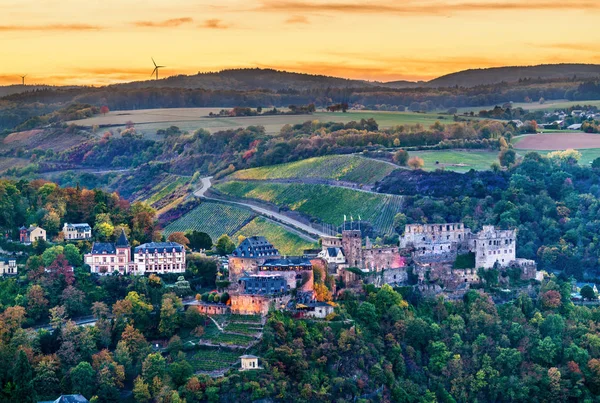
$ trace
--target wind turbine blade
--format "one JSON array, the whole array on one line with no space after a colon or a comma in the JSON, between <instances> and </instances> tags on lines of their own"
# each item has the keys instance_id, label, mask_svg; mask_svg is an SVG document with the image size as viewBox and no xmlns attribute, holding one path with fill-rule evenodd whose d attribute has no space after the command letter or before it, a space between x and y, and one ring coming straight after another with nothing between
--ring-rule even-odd
<instances>
[{"instance_id":1,"label":"wind turbine blade","mask_svg":"<svg viewBox=\"0 0 600 403\"><path fill-rule=\"evenodd\" d=\"M151 77L154 75L158 68L157 66L152 72L151 75Z\"/></svg>"},{"instance_id":2,"label":"wind turbine blade","mask_svg":"<svg viewBox=\"0 0 600 403\"><path fill-rule=\"evenodd\" d=\"M153 63L156 68L157 66L152 56L151 58Z\"/></svg>"}]
</instances>

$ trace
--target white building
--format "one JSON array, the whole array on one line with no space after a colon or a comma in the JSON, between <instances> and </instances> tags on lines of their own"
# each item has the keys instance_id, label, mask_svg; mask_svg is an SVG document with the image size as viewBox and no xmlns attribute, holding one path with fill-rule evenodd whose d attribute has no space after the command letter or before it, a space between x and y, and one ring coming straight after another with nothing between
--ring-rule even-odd
<instances>
[{"instance_id":1,"label":"white building","mask_svg":"<svg viewBox=\"0 0 600 403\"><path fill-rule=\"evenodd\" d=\"M15 258L8 258L6 259L0 259L0 275L14 275L18 274L17 266Z\"/></svg>"},{"instance_id":2,"label":"white building","mask_svg":"<svg viewBox=\"0 0 600 403\"><path fill-rule=\"evenodd\" d=\"M346 258L341 247L327 247L322 250L317 256L325 260L329 264L336 264L340 265L346 263Z\"/></svg>"},{"instance_id":3,"label":"white building","mask_svg":"<svg viewBox=\"0 0 600 403\"><path fill-rule=\"evenodd\" d=\"M169 273L183 273L186 269L186 254L184 246L174 242L154 242L141 245L135 248L133 261L135 274L154 273L160 274Z\"/></svg>"},{"instance_id":4,"label":"white building","mask_svg":"<svg viewBox=\"0 0 600 403\"><path fill-rule=\"evenodd\" d=\"M92 236L92 230L90 226L85 223L73 224L65 223L63 227L64 240L81 240L90 239Z\"/></svg>"},{"instance_id":5,"label":"white building","mask_svg":"<svg viewBox=\"0 0 600 403\"><path fill-rule=\"evenodd\" d=\"M246 370L251 370L260 369L258 361L258 357L253 355L242 355L244 356L240 356L241 362L241 370L245 371Z\"/></svg>"}]
</instances>

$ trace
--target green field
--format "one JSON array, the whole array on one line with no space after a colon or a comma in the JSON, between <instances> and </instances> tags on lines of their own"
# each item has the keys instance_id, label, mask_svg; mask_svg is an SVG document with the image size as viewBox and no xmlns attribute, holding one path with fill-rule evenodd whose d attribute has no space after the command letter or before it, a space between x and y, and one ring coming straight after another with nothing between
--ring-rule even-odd
<instances>
[{"instance_id":1,"label":"green field","mask_svg":"<svg viewBox=\"0 0 600 403\"><path fill-rule=\"evenodd\" d=\"M435 151L421 151L409 152L410 156L418 156L424 160L424 170L434 170L442 168L448 170L464 173L472 169L479 170L488 170L493 162L498 162L498 152L494 151L490 151L450 150L437 150Z\"/></svg>"},{"instance_id":2,"label":"green field","mask_svg":"<svg viewBox=\"0 0 600 403\"><path fill-rule=\"evenodd\" d=\"M355 155L333 155L329 156L311 158L295 162L271 166L255 168L235 172L232 177L236 179L247 180L263 180L293 178L316 178L352 182L360 184L372 184L382 179L396 168L391 164L380 161L365 158Z\"/></svg>"},{"instance_id":3,"label":"green field","mask_svg":"<svg viewBox=\"0 0 600 403\"><path fill-rule=\"evenodd\" d=\"M272 203L278 206L301 212L309 216L317 218L326 223L338 225L343 224L344 214L349 218L353 216L356 220L360 214L362 220L372 222L376 230L383 234L389 234L393 232L393 219L396 214L401 211L402 198L397 196L371 193L344 188L324 185L294 184L285 184L232 181L215 185L216 189L225 194L238 198L250 198Z\"/></svg>"},{"instance_id":4,"label":"green field","mask_svg":"<svg viewBox=\"0 0 600 403\"><path fill-rule=\"evenodd\" d=\"M338 112L333 113L320 111L310 115L284 115L266 116L209 118L208 114L225 108L163 108L159 109L119 111L112 111L105 115L98 115L90 118L68 122L87 127L99 126L103 128L107 126L114 130L125 128L126 122L130 121L134 123L137 131L150 138L156 138L156 131L174 125L185 131L192 132L201 128L207 129L211 132L254 125L262 125L268 133L273 134L278 133L285 124L296 124L314 120L325 122L337 122L346 123L363 119L375 118L381 128L392 127L398 125L413 125L418 123L428 127L438 121L442 123L453 123L452 116L433 113L396 112L374 111L350 111L346 113ZM103 133L102 128L98 133Z\"/></svg>"},{"instance_id":5,"label":"green field","mask_svg":"<svg viewBox=\"0 0 600 403\"><path fill-rule=\"evenodd\" d=\"M180 187L188 185L190 182L191 177L178 177L171 175L153 187L151 191L149 192L150 196L144 200L151 205L176 192Z\"/></svg>"},{"instance_id":6,"label":"green field","mask_svg":"<svg viewBox=\"0 0 600 403\"><path fill-rule=\"evenodd\" d=\"M165 227L164 234L167 236L174 232L185 232L189 230L195 230L208 233L215 242L223 234L232 235L246 223L254 217L254 213L247 210L224 204L209 202L204 202L196 208Z\"/></svg>"},{"instance_id":7,"label":"green field","mask_svg":"<svg viewBox=\"0 0 600 403\"><path fill-rule=\"evenodd\" d=\"M256 217L250 222L238 231L234 237L235 241L239 235L247 237L256 236L264 236L277 248L282 255L293 255L295 256L302 255L304 249L315 248L317 244L308 242L299 236L286 230L286 229L262 217Z\"/></svg>"}]
</instances>

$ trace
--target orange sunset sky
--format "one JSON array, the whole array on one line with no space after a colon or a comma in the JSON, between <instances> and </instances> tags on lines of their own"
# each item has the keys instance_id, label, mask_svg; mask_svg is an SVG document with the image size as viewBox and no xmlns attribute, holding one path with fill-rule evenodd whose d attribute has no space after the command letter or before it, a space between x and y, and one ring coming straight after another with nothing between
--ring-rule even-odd
<instances>
[{"instance_id":1,"label":"orange sunset sky","mask_svg":"<svg viewBox=\"0 0 600 403\"><path fill-rule=\"evenodd\" d=\"M519 1L482 0L385 0L381 1L291 0L0 0L0 85L20 83L19 75L28 74L27 83L98 85L124 81L149 79L153 68L150 56L167 67L160 74L164 76L242 67L268 67L293 71L384 81L401 79L426 80L448 73L469 68L568 62L600 63L600 55L597 51L600 34L596 28L600 15L600 0L569 1L541 0Z\"/></svg>"}]
</instances>

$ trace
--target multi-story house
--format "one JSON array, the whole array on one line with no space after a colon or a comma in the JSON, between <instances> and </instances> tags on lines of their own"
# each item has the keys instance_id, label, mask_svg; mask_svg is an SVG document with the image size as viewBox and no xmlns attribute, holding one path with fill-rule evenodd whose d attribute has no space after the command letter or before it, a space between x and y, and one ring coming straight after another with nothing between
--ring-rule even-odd
<instances>
[{"instance_id":1,"label":"multi-story house","mask_svg":"<svg viewBox=\"0 0 600 403\"><path fill-rule=\"evenodd\" d=\"M65 223L63 227L64 240L81 240L90 239L92 236L92 229L88 224L84 223L75 224Z\"/></svg>"},{"instance_id":2,"label":"multi-story house","mask_svg":"<svg viewBox=\"0 0 600 403\"><path fill-rule=\"evenodd\" d=\"M184 246L174 242L151 242L139 246L135 248L133 261L135 274L154 273L162 274L169 273L183 273L186 269L186 254Z\"/></svg>"},{"instance_id":3,"label":"multi-story house","mask_svg":"<svg viewBox=\"0 0 600 403\"><path fill-rule=\"evenodd\" d=\"M29 244L39 240L47 241L46 235L46 231L40 227L36 226L31 226L28 228L23 226L19 228L20 242L25 244Z\"/></svg>"},{"instance_id":4,"label":"multi-story house","mask_svg":"<svg viewBox=\"0 0 600 403\"><path fill-rule=\"evenodd\" d=\"M85 255L85 263L89 265L92 273L103 274L111 274L116 271L122 274L126 274L132 271L131 252L130 245L123 229L116 243L106 243L94 242L91 252Z\"/></svg>"},{"instance_id":5,"label":"multi-story house","mask_svg":"<svg viewBox=\"0 0 600 403\"><path fill-rule=\"evenodd\" d=\"M0 275L14 275L18 274L17 266L15 258L6 258L4 259L0 259Z\"/></svg>"},{"instance_id":6,"label":"multi-story house","mask_svg":"<svg viewBox=\"0 0 600 403\"><path fill-rule=\"evenodd\" d=\"M233 283L237 283L240 277L244 276L244 272L256 272L259 266L270 259L276 259L280 257L280 253L265 237L259 236L245 238L229 257L228 263L229 275L229 280Z\"/></svg>"}]
</instances>

